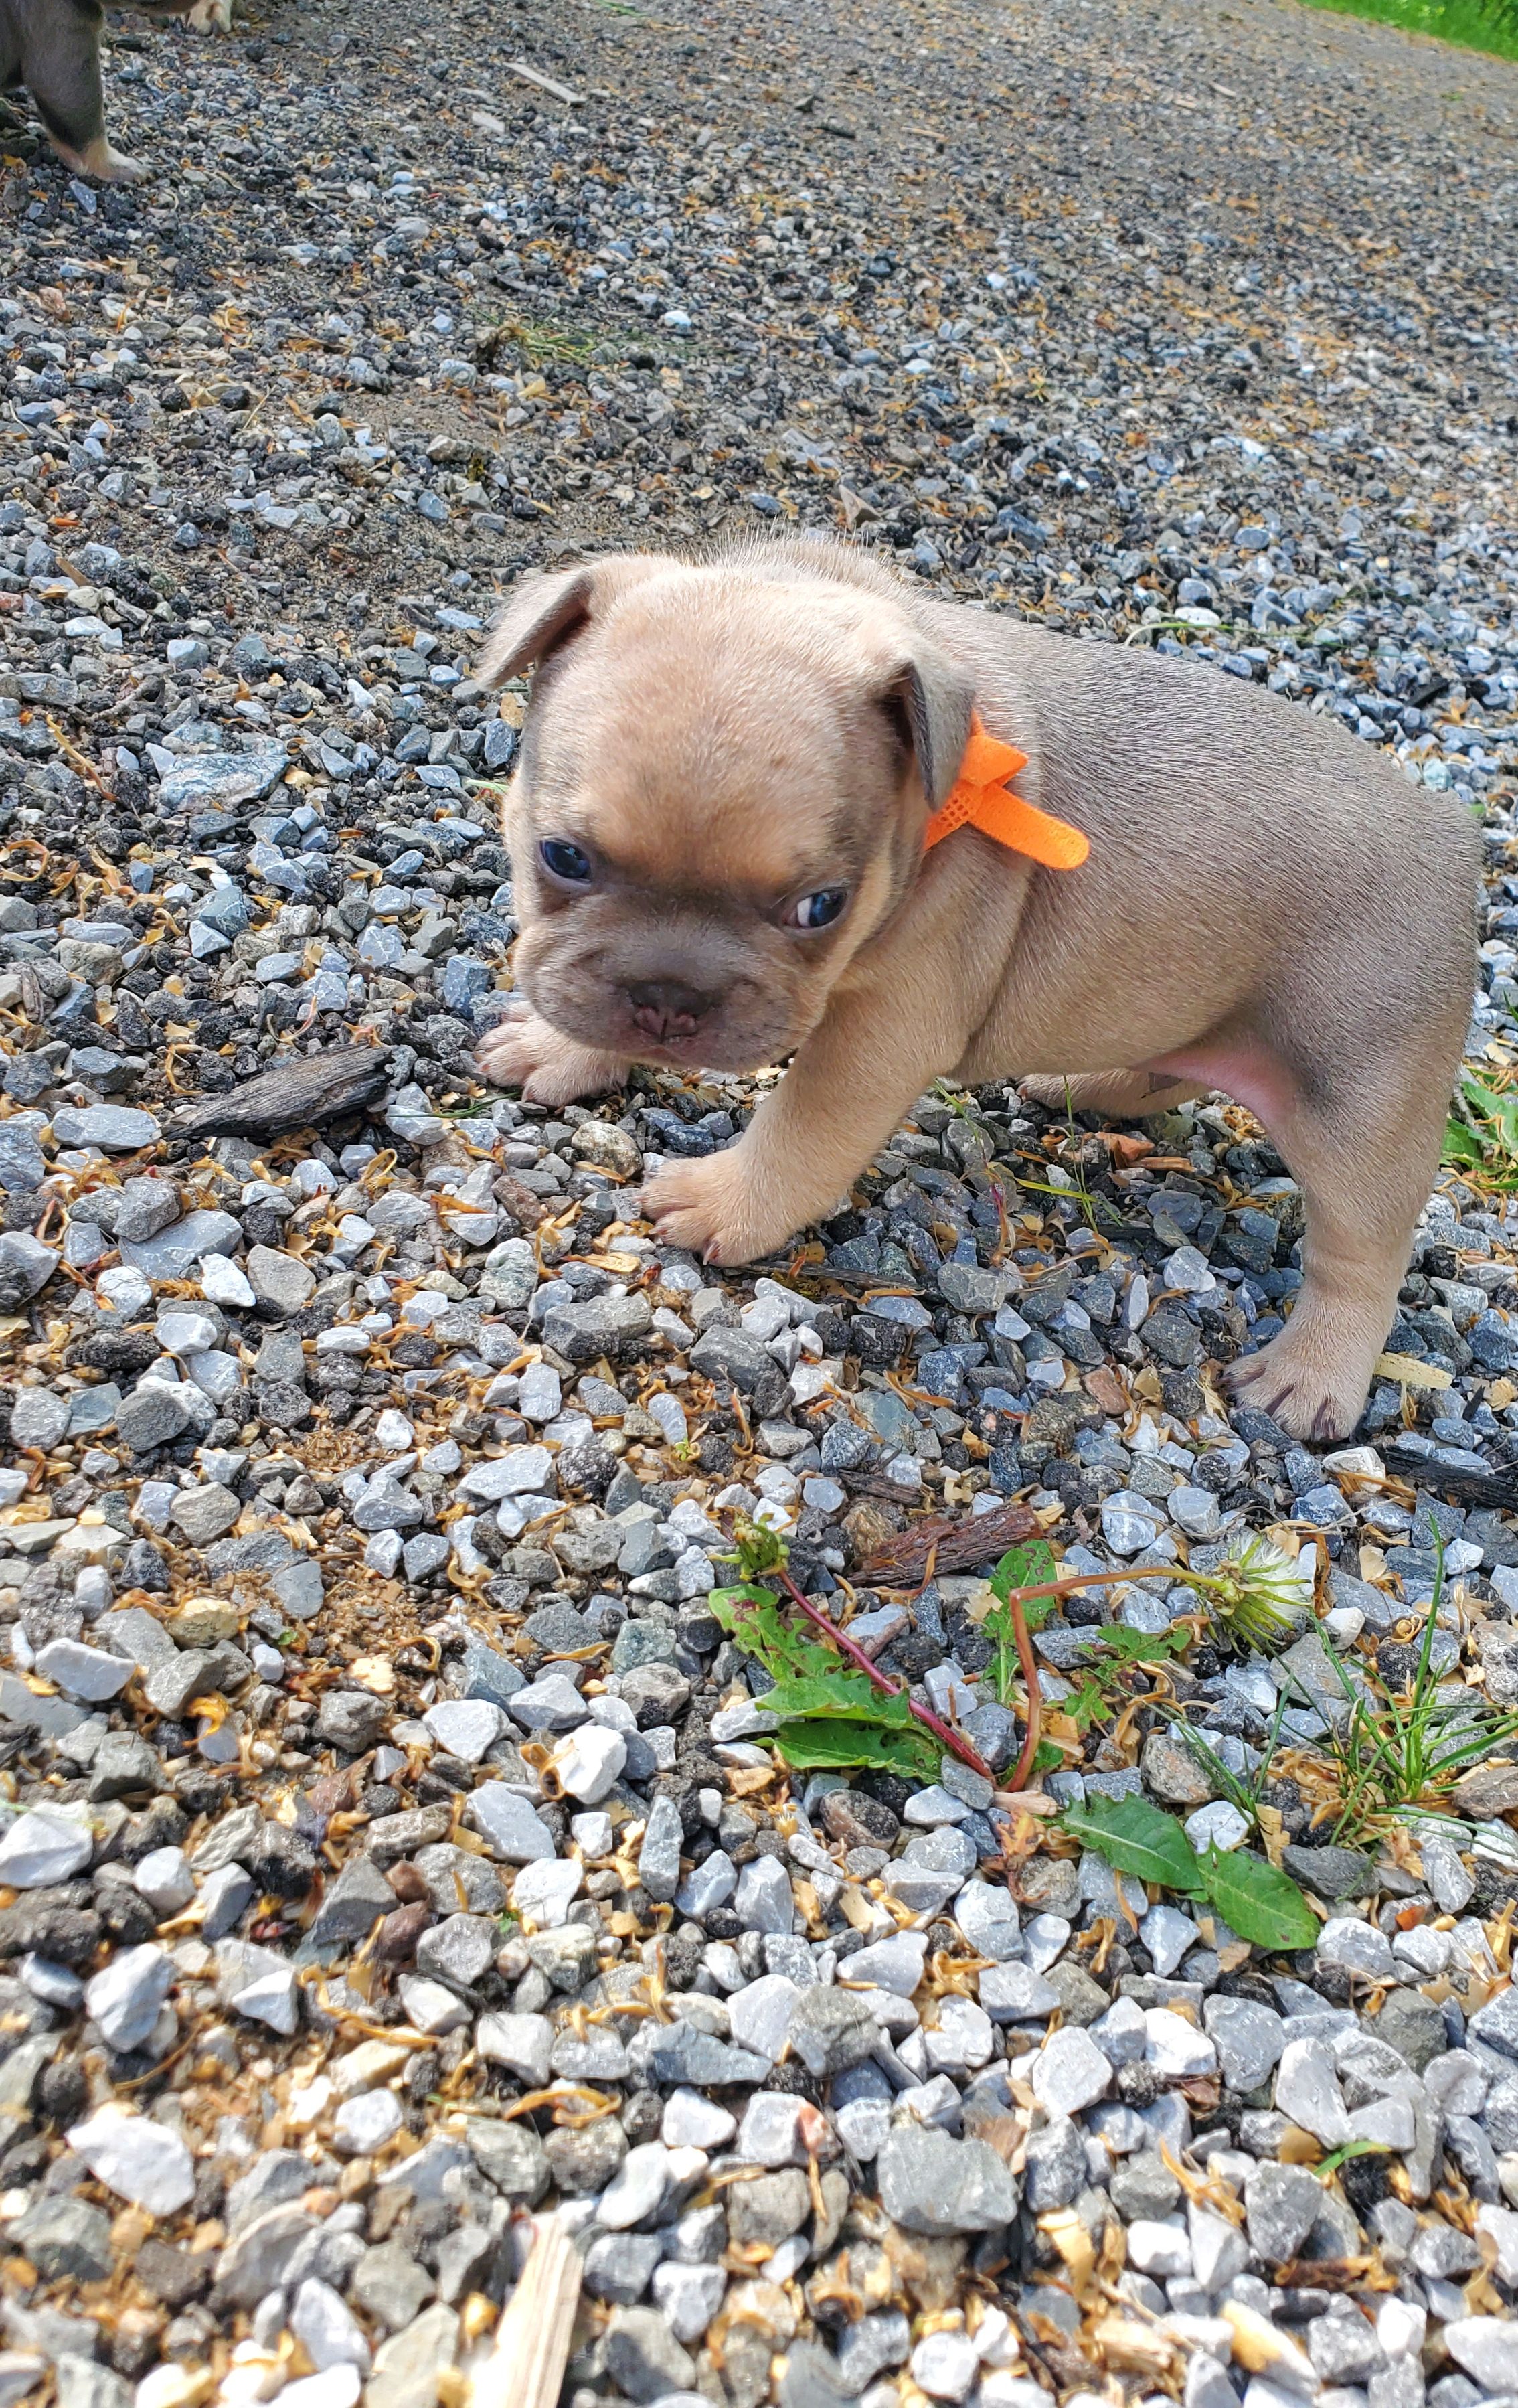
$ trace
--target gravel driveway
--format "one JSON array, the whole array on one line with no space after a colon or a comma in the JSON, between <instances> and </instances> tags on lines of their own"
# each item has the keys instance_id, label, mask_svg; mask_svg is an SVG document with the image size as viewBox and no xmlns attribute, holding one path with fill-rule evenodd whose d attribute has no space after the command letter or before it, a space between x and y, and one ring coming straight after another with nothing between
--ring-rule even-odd
<instances>
[{"instance_id":1,"label":"gravel driveway","mask_svg":"<svg viewBox=\"0 0 1518 2408\"><path fill-rule=\"evenodd\" d=\"M647 15L623 6L259 5L231 38L112 20L112 134L154 172L134 192L71 184L25 130L0 140L0 1328L9 1447L0 1476L1 2408L55 2380L60 2408L455 2407L548 2206L585 2257L566 2401L1001 2408L1176 2396L1189 2408L1468 2408L1510 2399L1518 2259L1518 1208L1472 1167L1430 1204L1358 1445L1322 1456L1220 1398L1217 1368L1279 1328L1298 1281L1299 1197L1257 1126L1221 1102L1125 1132L1066 1125L1003 1088L926 1096L838 1215L765 1276L712 1277L636 1218L642 1167L725 1144L752 1109L751 1082L654 1081L559 1119L474 1085L472 1048L505 1004L513 900L488 783L510 771L523 699L472 681L477 637L511 577L579 545L843 527L943 590L1267 682L1485 812L1489 885L1471 1057L1497 1116L1518 1047L1513 66L1288 7L875 7ZM710 1600L746 1522L783 1533L796 1583L911 1699L955 1725L954 1751L788 1771L752 1621ZM1108 1584L1067 1597L1036 1634L1045 1813L1008 1799L1029 1698L984 1578L1011 1536ZM1454 1755L1401 1791L1373 1752L1409 1695ZM1284 1620L1241 1627L1215 1582L1253 1544ZM1140 1879L1111 1830L1139 1813L1178 1878ZM1307 1918L1255 1929L1238 1870L1252 1866Z\"/></svg>"}]
</instances>

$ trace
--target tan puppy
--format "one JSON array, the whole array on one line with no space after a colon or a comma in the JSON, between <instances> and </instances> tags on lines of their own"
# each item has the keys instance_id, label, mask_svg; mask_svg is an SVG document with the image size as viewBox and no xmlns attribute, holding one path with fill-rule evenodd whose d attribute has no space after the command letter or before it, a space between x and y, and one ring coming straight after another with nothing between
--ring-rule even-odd
<instances>
[{"instance_id":1,"label":"tan puppy","mask_svg":"<svg viewBox=\"0 0 1518 2408\"><path fill-rule=\"evenodd\" d=\"M738 1143L710 1158L668 1164L647 1182L644 1206L662 1236L724 1264L762 1257L837 1203L936 1076L970 1083L1031 1073L1038 1099L1120 1114L1145 1114L1221 1087L1262 1119L1305 1193L1305 1279L1286 1330L1232 1373L1234 1392L1319 1441L1353 1428L1391 1320L1416 1217L1431 1185L1473 985L1476 837L1463 808L1406 780L1346 732L1253 686L1143 653L1051 636L1004 616L939 601L843 546L805 541L759 545L705 562L623 555L535 579L514 593L483 653L482 675L496 682L537 662L522 761L505 817L519 912L518 1010L482 1047L484 1074L551 1105L621 1083L631 1062L744 1071L795 1055ZM1083 867L1052 871L967 826L924 853L924 828L959 770L974 707L989 733L1029 754L1015 790L1090 837Z\"/></svg>"}]
</instances>

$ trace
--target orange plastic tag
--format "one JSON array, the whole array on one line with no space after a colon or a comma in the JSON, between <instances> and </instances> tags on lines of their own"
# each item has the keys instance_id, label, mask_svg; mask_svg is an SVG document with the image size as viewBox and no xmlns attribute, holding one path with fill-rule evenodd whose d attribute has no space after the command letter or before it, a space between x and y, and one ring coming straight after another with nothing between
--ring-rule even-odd
<instances>
[{"instance_id":1,"label":"orange plastic tag","mask_svg":"<svg viewBox=\"0 0 1518 2408\"><path fill-rule=\"evenodd\" d=\"M924 838L925 849L935 846L966 824L999 843L1052 869L1073 869L1088 859L1089 838L1070 824L1041 811L1008 789L1006 782L1026 766L1027 755L990 737L975 714L959 774L942 808L929 821Z\"/></svg>"}]
</instances>

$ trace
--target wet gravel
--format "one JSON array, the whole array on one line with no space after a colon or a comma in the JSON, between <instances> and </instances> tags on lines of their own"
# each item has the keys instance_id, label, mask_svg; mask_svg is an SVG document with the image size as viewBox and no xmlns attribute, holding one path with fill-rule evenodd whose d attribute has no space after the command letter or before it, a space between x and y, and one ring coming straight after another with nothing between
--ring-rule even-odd
<instances>
[{"instance_id":1,"label":"wet gravel","mask_svg":"<svg viewBox=\"0 0 1518 2408\"><path fill-rule=\"evenodd\" d=\"M4 2399L55 2387L64 2408L453 2406L524 2259L528 2210L557 2206L583 2247L585 2296L565 2399L820 2408L1180 2395L1189 2408L1464 2408L1508 2397L1518 2248L1518 2011L1507 1981L1518 1873L1518 1747L1497 1748L1427 1820L1339 1834L1303 1763L1342 1710L1310 1612L1378 1695L1409 1679L1444 1554L1435 1666L1446 1697L1518 1705L1518 1207L1450 1176L1427 1211L1359 1445L1322 1456L1220 1398L1215 1369L1279 1327L1298 1280L1299 1197L1255 1125L1217 1103L1124 1134L1065 1125L1003 1088L923 1101L838 1218L766 1272L720 1278L652 1240L636 1209L644 1167L730 1141L752 1085L653 1079L559 1118L477 1086L470 1057L508 987L512 886L487 783L510 771L523 699L473 682L477 638L510 577L582 544L839 525L940 587L1094 638L1185 649L1328 713L1485 813L1489 879L1471 1060L1500 1082L1517 1057L1512 70L1343 20L1236 2L1205 24L1175 6L648 16L618 7L396 6L265 7L224 40L112 21L112 132L158 174L137 192L87 190L9 134L0 194L0 1326L9 1443L0 1479L0 2195ZM1176 1573L1067 1603L1037 1641L1065 1802L1141 1790L1226 1847L1250 1828L1156 1709L1160 1683L1237 1779L1252 1777L1286 1690L1268 1834L1324 1918L1315 1948L1274 1956L1023 1820L950 1758L938 1785L776 1770L760 1673L709 1609L738 1519L784 1529L797 1577L1005 1772L1020 1744L980 1627L989 1559L904 1589L865 1569L924 1514L964 1522L1021 1497L1071 1570L1165 1561ZM1184 1580L1264 1529L1297 1562L1303 1636L1269 1660L1201 1636L1085 1730L1073 1712L1099 1616L1159 1633L1198 1604Z\"/></svg>"}]
</instances>

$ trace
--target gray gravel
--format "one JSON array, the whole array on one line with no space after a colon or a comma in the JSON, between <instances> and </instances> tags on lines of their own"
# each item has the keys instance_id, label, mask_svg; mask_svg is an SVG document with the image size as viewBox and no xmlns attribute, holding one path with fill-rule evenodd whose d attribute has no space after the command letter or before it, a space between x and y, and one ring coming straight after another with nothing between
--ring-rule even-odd
<instances>
[{"instance_id":1,"label":"gray gravel","mask_svg":"<svg viewBox=\"0 0 1518 2408\"><path fill-rule=\"evenodd\" d=\"M1282 1764L1264 1789L1286 1867L1323 1910L1316 1947L1275 1956L1060 1843L1016 1850L1010 1888L983 1782L768 1777L764 1679L710 1612L736 1515L785 1528L798 1578L1005 1771L1021 1734L990 1682L979 1563L904 1595L859 1574L917 1515L1031 1501L1069 1570L1163 1560L1177 1572L1057 1614L1038 1636L1046 1713L1068 1704L1099 1612L1153 1633L1197 1606L1183 1579L1260 1528L1306 1541L1299 1641L1271 1661L1206 1633L1165 1675L1231 1774L1250 1777L1284 1688L1283 1739L1309 1751L1346 1711L1308 1611L1382 1694L1407 1680L1442 1543L1450 1581L1434 1657L1447 1698L1518 1704L1518 1208L1450 1177L1428 1210L1359 1444L1322 1457L1220 1399L1213 1370L1277 1328L1298 1281L1299 1197L1260 1131L1230 1107L1191 1107L1117 1148L998 1089L924 1100L801 1267L721 1279L650 1239L635 1210L644 1167L730 1142L753 1103L746 1082L659 1082L558 1118L476 1086L472 1048L506 1003L513 902L487 781L510 770L523 695L482 693L471 661L503 585L577 545L839 524L939 587L1093 638L1181 648L1328 713L1485 812L1490 889L1470 1046L1487 1075L1518 1059L1511 180L1516 71L1339 19L1245 3L1207 22L1173 6L750 20L398 4L269 10L225 39L117 24L107 64L117 139L163 173L131 194L70 184L28 133L9 135L0 222L1 1326L9 1448L0 1476L0 2074L5 2398L55 2386L66 2408L177 2408L276 2395L303 2407L432 2408L517 2279L532 2208L556 2208L583 2248L586 2297L566 2401L1045 2408L1053 2396L1182 2391L1188 2408L1468 2408L1508 2395L1518 2259L1518 2016L1506 1971L1518 1871L1518 1747L1468 1774L1442 1821L1340 1835ZM1130 1713L1077 1741L1047 1785L1067 1803L1142 1790L1226 1848L1250 1827L1133 1677Z\"/></svg>"}]
</instances>

